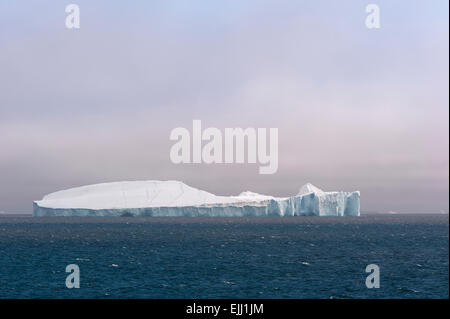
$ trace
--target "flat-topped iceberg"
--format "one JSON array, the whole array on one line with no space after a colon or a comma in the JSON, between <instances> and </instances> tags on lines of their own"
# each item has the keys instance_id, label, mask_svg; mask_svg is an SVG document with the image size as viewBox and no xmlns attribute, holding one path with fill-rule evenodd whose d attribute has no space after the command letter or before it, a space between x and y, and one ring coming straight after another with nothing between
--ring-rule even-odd
<instances>
[{"instance_id":1,"label":"flat-topped iceberg","mask_svg":"<svg viewBox=\"0 0 450 319\"><path fill-rule=\"evenodd\" d=\"M55 192L45 196L42 200L33 202L33 216L220 216L224 217L239 216L360 216L360 191L350 192L325 192L309 183L302 187L297 195L289 197L275 197L247 191L237 196L218 196L208 192L196 189L178 181L129 181L98 184L79 187Z\"/></svg>"}]
</instances>

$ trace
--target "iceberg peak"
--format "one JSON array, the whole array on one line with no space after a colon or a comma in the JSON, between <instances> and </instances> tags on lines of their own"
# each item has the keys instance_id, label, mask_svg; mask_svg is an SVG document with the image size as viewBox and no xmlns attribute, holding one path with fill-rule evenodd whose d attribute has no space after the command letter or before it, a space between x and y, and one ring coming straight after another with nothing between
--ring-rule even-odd
<instances>
[{"instance_id":1,"label":"iceberg peak","mask_svg":"<svg viewBox=\"0 0 450 319\"><path fill-rule=\"evenodd\" d=\"M311 193L320 194L324 194L325 192L317 187L310 183L306 183L301 187L299 192L298 195L303 195Z\"/></svg>"}]
</instances>

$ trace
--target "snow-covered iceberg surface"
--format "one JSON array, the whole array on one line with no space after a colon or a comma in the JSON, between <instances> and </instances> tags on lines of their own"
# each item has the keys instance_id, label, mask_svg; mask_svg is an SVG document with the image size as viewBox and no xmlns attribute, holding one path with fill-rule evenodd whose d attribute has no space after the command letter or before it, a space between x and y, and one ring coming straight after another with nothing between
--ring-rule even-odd
<instances>
[{"instance_id":1,"label":"snow-covered iceberg surface","mask_svg":"<svg viewBox=\"0 0 450 319\"><path fill-rule=\"evenodd\" d=\"M309 183L303 186L296 196L281 198L249 192L244 192L237 196L217 196L208 192L196 189L178 181L134 181L130 182L116 182L91 185L55 192L45 196L42 200L33 202L33 216L221 216L225 217L234 216L360 216L360 191L350 192L325 192Z\"/></svg>"}]
</instances>

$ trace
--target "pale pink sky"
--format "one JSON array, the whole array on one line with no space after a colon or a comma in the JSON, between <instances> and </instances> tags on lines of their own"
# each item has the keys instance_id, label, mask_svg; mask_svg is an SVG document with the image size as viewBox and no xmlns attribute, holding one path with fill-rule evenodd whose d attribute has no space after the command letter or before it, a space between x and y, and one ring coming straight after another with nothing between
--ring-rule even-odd
<instances>
[{"instance_id":1,"label":"pale pink sky","mask_svg":"<svg viewBox=\"0 0 450 319\"><path fill-rule=\"evenodd\" d=\"M275 195L293 195L307 181L327 190L360 190L362 211L435 212L448 211L449 172L448 1L377 1L381 9L381 29L371 31L364 26L366 1L351 1L344 4L333 1L257 1L229 1L225 2L198 1L188 6L185 1L146 1L129 4L122 1L77 1L81 10L81 29L66 30L64 4L53 1L28 2L15 0L0 2L0 212L31 212L32 201L59 189L106 181L154 179L175 179L219 195L236 194L246 190ZM258 175L258 165L175 165L169 160L170 130L181 126L191 129L193 119L200 119L205 127L279 127L279 169L275 175Z\"/></svg>"}]
</instances>

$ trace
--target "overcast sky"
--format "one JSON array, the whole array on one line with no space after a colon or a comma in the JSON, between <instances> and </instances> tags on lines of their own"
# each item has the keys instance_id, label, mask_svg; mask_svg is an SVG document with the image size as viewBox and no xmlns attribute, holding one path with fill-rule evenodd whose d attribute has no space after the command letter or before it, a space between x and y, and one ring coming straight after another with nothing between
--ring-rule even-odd
<instances>
[{"instance_id":1,"label":"overcast sky","mask_svg":"<svg viewBox=\"0 0 450 319\"><path fill-rule=\"evenodd\" d=\"M381 29L366 29L365 22L367 1L210 1L71 1L81 8L81 29L65 29L65 1L1 0L0 5L0 212L32 212L32 202L53 191L87 184L119 180L174 179L219 195L237 194L245 190L274 195L293 196L306 181L326 190L360 190L362 211L432 212L449 211L449 158L449 83L448 1L375 1L381 8ZM201 119L204 127L279 127L279 168L275 175L258 175L258 165L236 164L173 164L170 160L170 131L177 126L192 129L192 119Z\"/></svg>"}]
</instances>

